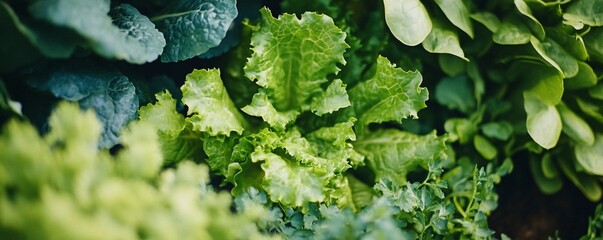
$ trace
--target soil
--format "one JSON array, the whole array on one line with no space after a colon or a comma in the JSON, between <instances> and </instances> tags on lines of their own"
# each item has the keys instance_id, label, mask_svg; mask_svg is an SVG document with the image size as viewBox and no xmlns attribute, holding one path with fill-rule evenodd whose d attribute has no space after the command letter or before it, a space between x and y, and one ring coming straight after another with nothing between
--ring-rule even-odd
<instances>
[{"instance_id":1,"label":"soil","mask_svg":"<svg viewBox=\"0 0 603 240\"><path fill-rule=\"evenodd\" d=\"M546 195L540 192L531 175L527 161L520 159L515 161L515 171L502 179L496 190L499 195L499 208L493 212L489 219L490 228L494 230L498 238L502 232L512 239L526 239L535 240L558 236L562 239L578 239L587 232L589 217L593 214L596 205L585 198L583 194L569 181L564 182L564 186L558 193L551 195Z\"/></svg>"}]
</instances>

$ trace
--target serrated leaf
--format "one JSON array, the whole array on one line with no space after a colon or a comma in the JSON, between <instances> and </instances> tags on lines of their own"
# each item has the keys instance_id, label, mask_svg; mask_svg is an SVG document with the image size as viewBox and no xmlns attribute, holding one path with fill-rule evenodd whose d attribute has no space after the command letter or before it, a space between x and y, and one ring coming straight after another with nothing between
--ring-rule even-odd
<instances>
[{"instance_id":1,"label":"serrated leaf","mask_svg":"<svg viewBox=\"0 0 603 240\"><path fill-rule=\"evenodd\" d=\"M470 14L468 9L463 0L435 0L436 3L444 13L450 22L457 27L466 33L472 38L474 37L473 30L473 26L470 18Z\"/></svg>"},{"instance_id":2,"label":"serrated leaf","mask_svg":"<svg viewBox=\"0 0 603 240\"><path fill-rule=\"evenodd\" d=\"M313 98L310 108L316 115L320 116L325 114L334 112L342 108L349 107L351 104L346 90L346 86L340 79L336 79L328 86L325 92L323 92L318 96Z\"/></svg>"},{"instance_id":3,"label":"serrated leaf","mask_svg":"<svg viewBox=\"0 0 603 240\"><path fill-rule=\"evenodd\" d=\"M127 4L119 5L110 12L110 2L105 0L54 0L50 1L36 0L29 7L29 11L35 19L47 21L57 26L70 29L78 33L96 53L106 58L124 60L133 63L141 64L155 60L163 50L165 43L163 36L154 26L147 17L139 13L135 8Z\"/></svg>"},{"instance_id":4,"label":"serrated leaf","mask_svg":"<svg viewBox=\"0 0 603 240\"><path fill-rule=\"evenodd\" d=\"M284 130L286 126L295 121L300 112L293 110L282 112L277 111L269 100L267 95L264 91L260 91L254 95L250 104L242 108L241 110L249 115L254 116L260 117L272 127L278 130Z\"/></svg>"},{"instance_id":5,"label":"serrated leaf","mask_svg":"<svg viewBox=\"0 0 603 240\"><path fill-rule=\"evenodd\" d=\"M476 104L476 100L473 93L473 87L465 75L460 75L453 77L447 77L443 79L436 85L435 92L435 98L440 104L445 106L450 109L458 110L464 113L468 113L475 110Z\"/></svg>"},{"instance_id":6,"label":"serrated leaf","mask_svg":"<svg viewBox=\"0 0 603 240\"><path fill-rule=\"evenodd\" d=\"M433 53L442 53L451 54L460 58L466 61L469 61L464 55L463 49L461 48L458 36L455 32L447 28L443 25L434 20L431 31L422 43L423 48L427 51Z\"/></svg>"},{"instance_id":7,"label":"serrated leaf","mask_svg":"<svg viewBox=\"0 0 603 240\"><path fill-rule=\"evenodd\" d=\"M388 129L369 133L363 136L353 143L356 150L365 156L368 162L369 166L375 174L375 179L380 179L385 177L389 177L397 183L402 183L406 182L406 176L408 172L415 170L420 167L426 168L429 161L442 157L446 148L445 143L445 138L437 136L435 132L422 136L417 135L410 133L392 129Z\"/></svg>"},{"instance_id":8,"label":"serrated leaf","mask_svg":"<svg viewBox=\"0 0 603 240\"><path fill-rule=\"evenodd\" d=\"M222 82L219 69L213 69L209 70L195 70L187 76L184 84L181 88L183 95L182 102L188 106L188 114L190 117L186 120L193 124L193 130L207 133L212 136L222 135L229 136L232 131L242 135L246 121L234 104L225 89Z\"/></svg>"},{"instance_id":9,"label":"serrated leaf","mask_svg":"<svg viewBox=\"0 0 603 240\"><path fill-rule=\"evenodd\" d=\"M236 0L190 0L188 1L174 1L157 15L151 19L165 36L166 42L165 48L161 56L161 62L175 62L188 59L194 57L203 53L214 47L218 46L226 34L232 22L237 16Z\"/></svg>"},{"instance_id":10,"label":"serrated leaf","mask_svg":"<svg viewBox=\"0 0 603 240\"><path fill-rule=\"evenodd\" d=\"M303 14L301 20L291 14L283 14L277 19L273 18L269 10L264 7L261 11L262 18L259 30L253 33L251 41L253 53L245 67L245 75L256 82L260 86L265 88L269 94L269 98L276 109L282 111L307 109L311 97L324 91L321 87L322 84L328 82L327 75L337 73L339 69L336 64L346 64L342 54L349 46L344 42L346 34L335 26L332 19L327 16L309 12Z\"/></svg>"},{"instance_id":11,"label":"serrated leaf","mask_svg":"<svg viewBox=\"0 0 603 240\"><path fill-rule=\"evenodd\" d=\"M399 122L408 116L416 118L419 110L426 107L425 102L428 98L428 93L427 89L419 86L422 81L422 75L418 72L408 72L396 67L392 64L384 57L378 57L377 62L376 71L375 75L366 81L360 83L348 91L349 97L352 104L352 108L358 121L357 125L365 126L371 123L379 123L391 121Z\"/></svg>"},{"instance_id":12,"label":"serrated leaf","mask_svg":"<svg viewBox=\"0 0 603 240\"><path fill-rule=\"evenodd\" d=\"M170 135L175 136L179 134L185 127L185 120L183 115L179 114L176 110L176 101L168 90L162 92L155 95L157 102L154 104L150 104L141 107L138 111L139 117L141 121L148 122L155 126L158 130Z\"/></svg>"},{"instance_id":13,"label":"serrated leaf","mask_svg":"<svg viewBox=\"0 0 603 240\"><path fill-rule=\"evenodd\" d=\"M554 105L547 104L530 92L524 92L524 107L527 114L526 125L527 130L531 138L543 148L548 149L555 147L558 141L562 128L562 122L558 112Z\"/></svg>"},{"instance_id":14,"label":"serrated leaf","mask_svg":"<svg viewBox=\"0 0 603 240\"><path fill-rule=\"evenodd\" d=\"M563 132L569 136L573 140L581 144L587 145L591 145L595 142L595 137L593 131L587 122L575 113L563 103L560 103L557 107L563 123Z\"/></svg>"},{"instance_id":15,"label":"serrated leaf","mask_svg":"<svg viewBox=\"0 0 603 240\"><path fill-rule=\"evenodd\" d=\"M84 109L94 109L103 126L102 138L99 143L102 148L110 148L119 142L118 133L132 120L136 119L136 111L138 108L138 98L135 93L134 85L129 80L129 79L116 69L89 61L85 60L81 60L77 62L65 62L59 66L52 66L48 69L37 72L27 79L29 84L38 89L51 92L54 96L66 100L79 102L80 107Z\"/></svg>"},{"instance_id":16,"label":"serrated leaf","mask_svg":"<svg viewBox=\"0 0 603 240\"><path fill-rule=\"evenodd\" d=\"M568 22L573 26L580 26L584 24L592 26L603 26L603 2L596 0L575 0L570 3L565 11L563 15L564 20Z\"/></svg>"},{"instance_id":17,"label":"serrated leaf","mask_svg":"<svg viewBox=\"0 0 603 240\"><path fill-rule=\"evenodd\" d=\"M580 143L574 147L574 154L579 165L581 165L585 172L596 175L603 176L603 135L598 133L595 137L594 143L590 144Z\"/></svg>"},{"instance_id":18,"label":"serrated leaf","mask_svg":"<svg viewBox=\"0 0 603 240\"><path fill-rule=\"evenodd\" d=\"M302 166L292 162L288 161L273 153L257 153L252 155L253 162L262 162L261 167L264 172L264 178L262 186L269 195L272 201L298 207L308 203L322 201L325 196L322 187L326 184L323 177L315 172L311 167Z\"/></svg>"},{"instance_id":19,"label":"serrated leaf","mask_svg":"<svg viewBox=\"0 0 603 240\"><path fill-rule=\"evenodd\" d=\"M392 34L402 43L409 46L415 46L421 43L428 35L431 31L432 27L431 19L424 5L418 0L383 0L384 6L386 23Z\"/></svg>"}]
</instances>

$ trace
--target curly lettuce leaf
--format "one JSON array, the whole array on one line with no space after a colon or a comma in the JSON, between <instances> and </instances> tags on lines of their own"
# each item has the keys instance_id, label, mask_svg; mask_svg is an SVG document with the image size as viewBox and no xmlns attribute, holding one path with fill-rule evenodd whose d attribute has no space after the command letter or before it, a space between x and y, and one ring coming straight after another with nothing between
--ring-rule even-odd
<instances>
[{"instance_id":1,"label":"curly lettuce leaf","mask_svg":"<svg viewBox=\"0 0 603 240\"><path fill-rule=\"evenodd\" d=\"M419 86L422 81L422 77L420 73L416 71L407 72L397 67L384 57L380 56L377 60L376 73L368 80L360 83L348 91L349 97L352 104L353 116L358 119L357 125L366 126L372 123L381 123L391 121L400 122L409 116L416 118L419 110L426 107L425 101L428 99L428 89Z\"/></svg>"},{"instance_id":2,"label":"curly lettuce leaf","mask_svg":"<svg viewBox=\"0 0 603 240\"><path fill-rule=\"evenodd\" d=\"M125 60L132 63L140 64L153 61L161 54L165 45L165 40L162 33L158 31L150 20L131 5L123 4L119 5L110 11L110 1L102 0L54 0L50 1L36 0L28 8L34 18L52 23L53 25L73 30L84 39L88 46L96 53L106 58Z\"/></svg>"},{"instance_id":3,"label":"curly lettuce leaf","mask_svg":"<svg viewBox=\"0 0 603 240\"><path fill-rule=\"evenodd\" d=\"M278 130L284 130L286 126L294 122L300 112L292 110L283 112L277 111L268 98L268 96L264 91L260 91L254 95L250 104L242 108L241 110L249 115L254 116L260 117L272 127Z\"/></svg>"},{"instance_id":4,"label":"curly lettuce leaf","mask_svg":"<svg viewBox=\"0 0 603 240\"><path fill-rule=\"evenodd\" d=\"M319 116L337 111L337 110L351 106L348 95L347 96L346 86L340 79L336 79L328 86L325 92L323 92L318 96L312 99L311 108L314 113Z\"/></svg>"},{"instance_id":5,"label":"curly lettuce leaf","mask_svg":"<svg viewBox=\"0 0 603 240\"><path fill-rule=\"evenodd\" d=\"M233 21L237 16L236 0L192 0L188 1L174 1L159 14L151 18L159 30L165 35L166 45L161 57L161 62L175 62L192 58L206 52L210 49L217 46L221 43Z\"/></svg>"},{"instance_id":6,"label":"curly lettuce leaf","mask_svg":"<svg viewBox=\"0 0 603 240\"><path fill-rule=\"evenodd\" d=\"M343 54L348 45L344 42L346 34L334 25L333 20L327 16L308 12L303 14L301 20L291 14L284 14L276 18L272 17L270 10L264 8L260 10L262 17L259 29L253 33L251 41L253 53L245 67L245 75L256 82L260 86L266 89L272 103L278 111L282 111L308 109L310 98L323 92L321 84L328 82L327 75L337 73L339 69L336 64L345 64Z\"/></svg>"},{"instance_id":7,"label":"curly lettuce leaf","mask_svg":"<svg viewBox=\"0 0 603 240\"><path fill-rule=\"evenodd\" d=\"M415 170L419 167L427 167L428 162L444 157L446 148L445 143L445 137L437 136L435 132L422 136L393 129L387 129L385 130L380 130L366 134L353 143L356 150L365 156L369 166L375 174L375 179L379 179L387 177L399 183L406 183L406 176L408 172Z\"/></svg>"},{"instance_id":8,"label":"curly lettuce leaf","mask_svg":"<svg viewBox=\"0 0 603 240\"><path fill-rule=\"evenodd\" d=\"M46 70L41 71L34 74L28 78L28 83L38 89L51 92L56 97L66 100L79 102L80 107L86 109L90 108L94 109L103 126L102 138L99 145L104 148L110 148L119 142L118 135L121 130L127 123L136 118L136 112L138 108L138 98L135 92L134 86L129 79L116 69L103 65L99 65L89 61L81 61L79 62L67 62L59 66L53 66Z\"/></svg>"},{"instance_id":9,"label":"curly lettuce leaf","mask_svg":"<svg viewBox=\"0 0 603 240\"><path fill-rule=\"evenodd\" d=\"M185 117L176 111L176 100L172 98L171 94L167 90L155 95L157 100L156 104L149 104L140 108L138 112L140 121L149 123L154 126L158 133L160 145L164 160L168 164L172 164L186 159L195 160L199 160L203 153L203 144L201 134L192 130L192 126L186 123Z\"/></svg>"},{"instance_id":10,"label":"curly lettuce leaf","mask_svg":"<svg viewBox=\"0 0 603 240\"><path fill-rule=\"evenodd\" d=\"M182 102L188 106L188 116L187 121L193 125L193 130L207 133L211 136L216 136L221 135L229 137L232 131L242 135L246 121L233 103L224 86L220 77L220 69L212 69L210 70L195 70L186 77L185 83L181 88L183 95Z\"/></svg>"}]
</instances>

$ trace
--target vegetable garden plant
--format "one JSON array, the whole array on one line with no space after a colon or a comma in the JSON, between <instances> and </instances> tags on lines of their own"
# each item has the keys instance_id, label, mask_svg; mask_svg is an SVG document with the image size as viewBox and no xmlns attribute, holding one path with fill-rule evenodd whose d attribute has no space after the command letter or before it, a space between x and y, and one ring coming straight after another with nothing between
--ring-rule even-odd
<instances>
[{"instance_id":1,"label":"vegetable garden plant","mask_svg":"<svg viewBox=\"0 0 603 240\"><path fill-rule=\"evenodd\" d=\"M0 0L0 123L0 235L2 239L517 239L563 238L599 239L603 238L603 205L596 206L603 194L603 44L603 0L512 0L502 1L455 0L394 0L372 1L350 0L269 1L247 0ZM571 231L559 224L539 235L515 234L491 216L519 214L520 209L495 212L498 206L507 204L501 190L508 178L519 179L520 184L505 188L520 192L534 182L546 200L571 192L579 201L556 207L589 210L562 220L584 222Z\"/></svg>"}]
</instances>

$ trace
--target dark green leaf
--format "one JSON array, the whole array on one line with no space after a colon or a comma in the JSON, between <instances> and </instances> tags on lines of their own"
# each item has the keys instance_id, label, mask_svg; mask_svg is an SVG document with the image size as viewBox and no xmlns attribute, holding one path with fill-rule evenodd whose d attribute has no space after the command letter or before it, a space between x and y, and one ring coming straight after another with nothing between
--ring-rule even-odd
<instances>
[{"instance_id":1,"label":"dark green leaf","mask_svg":"<svg viewBox=\"0 0 603 240\"><path fill-rule=\"evenodd\" d=\"M204 53L210 49L219 45L226 34L233 21L237 16L236 0L191 0L189 1L174 1L159 14L151 18L159 30L164 34L166 42L165 48L161 56L161 62L175 62L188 59Z\"/></svg>"}]
</instances>

